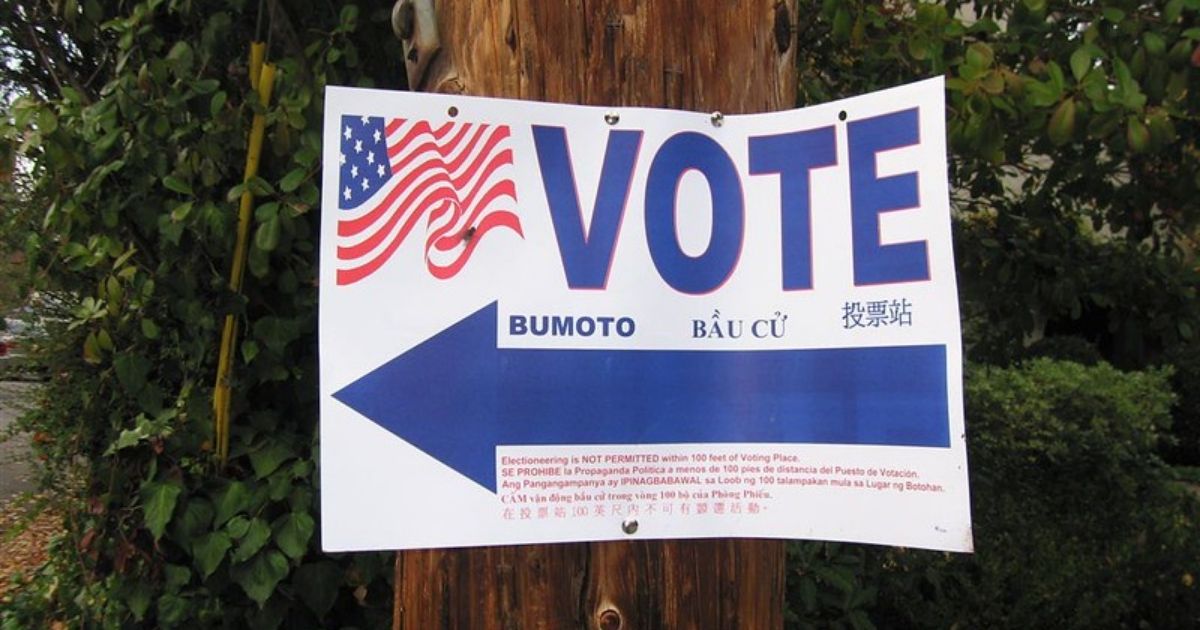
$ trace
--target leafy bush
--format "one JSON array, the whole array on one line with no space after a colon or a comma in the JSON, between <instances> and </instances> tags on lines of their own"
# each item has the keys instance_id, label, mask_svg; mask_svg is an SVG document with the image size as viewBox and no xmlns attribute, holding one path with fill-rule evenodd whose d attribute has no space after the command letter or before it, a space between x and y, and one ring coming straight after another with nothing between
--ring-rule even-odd
<instances>
[{"instance_id":1,"label":"leafy bush","mask_svg":"<svg viewBox=\"0 0 1200 630\"><path fill-rule=\"evenodd\" d=\"M785 625L790 630L807 630L813 628L852 628L856 630L873 627L869 614L876 603L877 585L872 583L872 576L878 572L871 571L865 547L861 545L803 541L788 543L787 560Z\"/></svg>"},{"instance_id":2,"label":"leafy bush","mask_svg":"<svg viewBox=\"0 0 1200 630\"><path fill-rule=\"evenodd\" d=\"M1200 302L1196 301L1200 272L1181 256L1155 251L1141 245L1106 241L1070 225L1039 226L1001 208L999 216L986 221L966 220L957 222L955 233L960 287L967 317L964 333L972 358L1001 365L1026 356L1019 340L1034 332L1044 332L1047 337L1079 337L1094 345L1105 359L1123 369L1141 369L1166 349L1191 341L1200 329Z\"/></svg>"},{"instance_id":3,"label":"leafy bush","mask_svg":"<svg viewBox=\"0 0 1200 630\"><path fill-rule=\"evenodd\" d=\"M1161 360L1162 364L1173 366L1173 374L1171 381L1179 400L1173 411L1173 421L1171 433L1175 443L1164 446L1165 459L1174 464L1193 466L1200 466L1200 344L1193 343L1177 345L1166 352Z\"/></svg>"},{"instance_id":4,"label":"leafy bush","mask_svg":"<svg viewBox=\"0 0 1200 630\"><path fill-rule=\"evenodd\" d=\"M1045 358L1073 362L1089 366L1097 365L1103 360L1095 346L1083 338L1072 336L1055 336L1041 339L1031 345L1026 351L1028 358Z\"/></svg>"},{"instance_id":5,"label":"leafy bush","mask_svg":"<svg viewBox=\"0 0 1200 630\"><path fill-rule=\"evenodd\" d=\"M353 3L268 2L279 70L273 102L264 110L248 87L245 59L257 16L258 2L200 3L157 0L29 6L16 17L43 20L33 30L59 29L62 34L41 43L72 59L79 51L96 53L95 85L68 79L53 97L36 86L12 104L3 131L29 158L31 193L13 221L41 226L26 233L26 250L36 267L52 271L53 286L67 297L66 322L42 353L50 375L41 409L22 421L47 463L47 482L67 496L67 534L30 592L0 616L5 626L47 627L53 619L77 627L176 627L189 624L261 627L385 626L390 615L390 555L337 556L320 553L317 535L315 277L321 102L325 82L353 83L356 76L401 76L386 10L362 17ZM247 132L254 111L266 113L267 132L260 176L248 184L257 195L245 296L228 289ZM236 315L244 332L237 350L233 438L228 466L218 466L213 457L212 390L221 322L227 312ZM361 67L355 40L379 42L380 54ZM56 67L60 77L78 77L79 66Z\"/></svg>"},{"instance_id":6,"label":"leafy bush","mask_svg":"<svg viewBox=\"0 0 1200 630\"><path fill-rule=\"evenodd\" d=\"M968 555L858 545L806 542L790 546L788 574L788 628L887 628L1114 628L1131 627L1182 628L1200 625L1200 500L1184 489L1156 455L1156 445L1169 419L1169 371L1122 373L1103 363L1091 367L1039 358L1011 368L970 367L966 395L976 553Z\"/></svg>"},{"instance_id":7,"label":"leafy bush","mask_svg":"<svg viewBox=\"0 0 1200 630\"><path fill-rule=\"evenodd\" d=\"M1193 628L1200 620L1200 593L1194 582L1200 571L1200 502L1175 487L1156 452L1160 436L1170 422L1169 372L1122 373L1105 364L1092 367L1041 359L1013 368L973 368L965 383L976 553L968 556L890 549L872 550L880 601L872 616L882 627L1095 628L1130 627Z\"/></svg>"}]
</instances>

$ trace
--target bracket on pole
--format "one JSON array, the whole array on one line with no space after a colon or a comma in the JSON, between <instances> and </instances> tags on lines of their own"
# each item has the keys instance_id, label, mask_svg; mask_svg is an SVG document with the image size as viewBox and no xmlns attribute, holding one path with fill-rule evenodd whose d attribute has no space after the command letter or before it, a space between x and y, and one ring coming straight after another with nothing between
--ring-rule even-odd
<instances>
[{"instance_id":1,"label":"bracket on pole","mask_svg":"<svg viewBox=\"0 0 1200 630\"><path fill-rule=\"evenodd\" d=\"M429 65L440 50L440 43L433 0L397 0L392 10L392 25L394 33L402 43L409 89L415 91L421 89Z\"/></svg>"}]
</instances>

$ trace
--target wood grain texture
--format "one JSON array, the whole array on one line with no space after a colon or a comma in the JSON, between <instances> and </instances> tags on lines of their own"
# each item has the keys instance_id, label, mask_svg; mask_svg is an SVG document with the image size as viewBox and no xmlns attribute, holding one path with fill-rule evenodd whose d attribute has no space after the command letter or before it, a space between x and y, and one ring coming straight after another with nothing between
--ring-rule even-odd
<instances>
[{"instance_id":1,"label":"wood grain texture","mask_svg":"<svg viewBox=\"0 0 1200 630\"><path fill-rule=\"evenodd\" d=\"M795 47L796 1L768 0L502 0L469 2L444 0L438 1L438 23L444 46L421 85L423 90L597 105L647 106L731 113L771 111L794 106L796 96Z\"/></svg>"},{"instance_id":2,"label":"wood grain texture","mask_svg":"<svg viewBox=\"0 0 1200 630\"><path fill-rule=\"evenodd\" d=\"M749 113L789 108L795 103L796 0L438 0L438 19L442 49L419 87L430 91L609 106L648 106L731 113ZM742 630L769 630L783 628L784 542L724 538L720 540L643 541L398 552L395 567L395 630Z\"/></svg>"},{"instance_id":3,"label":"wood grain texture","mask_svg":"<svg viewBox=\"0 0 1200 630\"><path fill-rule=\"evenodd\" d=\"M398 630L559 630L575 628L593 630L768 630L782 628L784 580L784 542L744 539L716 539L712 540L644 541L494 547L452 550L426 550L398 552L395 569L396 597L394 628Z\"/></svg>"}]
</instances>

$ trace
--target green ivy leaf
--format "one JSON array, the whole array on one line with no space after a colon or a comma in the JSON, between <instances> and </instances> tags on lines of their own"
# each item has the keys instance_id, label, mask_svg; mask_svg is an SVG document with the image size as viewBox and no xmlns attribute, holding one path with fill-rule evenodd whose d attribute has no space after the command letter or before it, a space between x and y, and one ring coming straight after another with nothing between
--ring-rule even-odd
<instances>
[{"instance_id":1,"label":"green ivy leaf","mask_svg":"<svg viewBox=\"0 0 1200 630\"><path fill-rule=\"evenodd\" d=\"M269 550L257 555L247 563L234 567L232 574L234 579L251 599L257 603L261 608L274 591L278 584L288 573L288 561L279 551Z\"/></svg>"},{"instance_id":2,"label":"green ivy leaf","mask_svg":"<svg viewBox=\"0 0 1200 630\"><path fill-rule=\"evenodd\" d=\"M173 519L171 533L173 540L184 545L188 545L192 539L209 530L212 524L213 508L210 501L202 497L192 496L185 504L179 516Z\"/></svg>"},{"instance_id":3,"label":"green ivy leaf","mask_svg":"<svg viewBox=\"0 0 1200 630\"><path fill-rule=\"evenodd\" d=\"M281 229L280 220L276 217L260 224L256 230L255 237L255 246L259 249L265 252L269 252L274 251L277 247L279 242Z\"/></svg>"},{"instance_id":4,"label":"green ivy leaf","mask_svg":"<svg viewBox=\"0 0 1200 630\"><path fill-rule=\"evenodd\" d=\"M233 202L238 201L247 190L247 184L243 183L232 187L226 194L226 200L229 202Z\"/></svg>"},{"instance_id":5,"label":"green ivy leaf","mask_svg":"<svg viewBox=\"0 0 1200 630\"><path fill-rule=\"evenodd\" d=\"M188 73L191 69L194 58L194 53L189 43L185 41L178 41L172 47L168 53L166 59L170 63L172 68L179 76Z\"/></svg>"},{"instance_id":6,"label":"green ivy leaf","mask_svg":"<svg viewBox=\"0 0 1200 630\"><path fill-rule=\"evenodd\" d=\"M1065 77L1061 68L1057 62L1051 61L1045 66L1049 75L1051 83L1057 93L1061 94L1066 85Z\"/></svg>"},{"instance_id":7,"label":"green ivy leaf","mask_svg":"<svg viewBox=\"0 0 1200 630\"><path fill-rule=\"evenodd\" d=\"M248 189L254 194L258 196L265 196L273 194L275 191L271 184L261 177L256 176L248 181L247 184Z\"/></svg>"},{"instance_id":8,"label":"green ivy leaf","mask_svg":"<svg viewBox=\"0 0 1200 630\"><path fill-rule=\"evenodd\" d=\"M176 482L158 482L152 481L142 484L141 494L145 525L156 541L160 538L171 518L182 489Z\"/></svg>"},{"instance_id":9,"label":"green ivy leaf","mask_svg":"<svg viewBox=\"0 0 1200 630\"><path fill-rule=\"evenodd\" d=\"M210 105L209 107L210 115L215 118L225 106L228 97L226 92L222 91L219 91L214 93L210 100Z\"/></svg>"},{"instance_id":10,"label":"green ivy leaf","mask_svg":"<svg viewBox=\"0 0 1200 630\"><path fill-rule=\"evenodd\" d=\"M204 95L212 93L220 86L220 82L216 79L204 79L194 82L193 87L197 93Z\"/></svg>"},{"instance_id":11,"label":"green ivy leaf","mask_svg":"<svg viewBox=\"0 0 1200 630\"><path fill-rule=\"evenodd\" d=\"M265 278L270 270L270 253L258 247L250 248L247 263L248 268L253 276L260 279Z\"/></svg>"},{"instance_id":12,"label":"green ivy leaf","mask_svg":"<svg viewBox=\"0 0 1200 630\"><path fill-rule=\"evenodd\" d=\"M177 593L173 592L168 592L159 597L157 609L158 610L157 619L159 627L170 627L179 624L185 617L189 609L188 601Z\"/></svg>"},{"instance_id":13,"label":"green ivy leaf","mask_svg":"<svg viewBox=\"0 0 1200 630\"><path fill-rule=\"evenodd\" d=\"M351 4L344 6L340 13L339 19L342 27L347 30L351 30L353 29L358 18L359 12L357 5Z\"/></svg>"},{"instance_id":14,"label":"green ivy leaf","mask_svg":"<svg viewBox=\"0 0 1200 630\"><path fill-rule=\"evenodd\" d=\"M124 594L123 600L133 615L135 620L139 621L143 620L151 602L151 588L144 580L137 580Z\"/></svg>"},{"instance_id":15,"label":"green ivy leaf","mask_svg":"<svg viewBox=\"0 0 1200 630\"><path fill-rule=\"evenodd\" d=\"M1061 89L1057 89L1050 83L1033 80L1027 82L1026 87L1030 105L1037 107L1046 107L1058 102L1062 93Z\"/></svg>"},{"instance_id":16,"label":"green ivy leaf","mask_svg":"<svg viewBox=\"0 0 1200 630\"><path fill-rule=\"evenodd\" d=\"M1175 141L1177 137L1176 130L1169 114L1166 111L1158 110L1147 120L1151 137L1152 143L1160 147L1165 146Z\"/></svg>"},{"instance_id":17,"label":"green ivy leaf","mask_svg":"<svg viewBox=\"0 0 1200 630\"><path fill-rule=\"evenodd\" d=\"M248 339L241 344L241 349L244 363L248 364L253 361L260 351L258 345L254 340Z\"/></svg>"},{"instance_id":18,"label":"green ivy leaf","mask_svg":"<svg viewBox=\"0 0 1200 630\"><path fill-rule=\"evenodd\" d=\"M1090 47L1085 45L1078 48L1073 52L1070 58L1070 65L1072 73L1077 81L1082 79L1092 67L1093 56Z\"/></svg>"},{"instance_id":19,"label":"green ivy leaf","mask_svg":"<svg viewBox=\"0 0 1200 630\"><path fill-rule=\"evenodd\" d=\"M111 455L117 451L137 445L149 439L168 436L172 431L172 426L169 421L178 414L173 410L152 419L141 413L136 419L134 428L122 430L118 438L108 449L104 454Z\"/></svg>"},{"instance_id":20,"label":"green ivy leaf","mask_svg":"<svg viewBox=\"0 0 1200 630\"><path fill-rule=\"evenodd\" d=\"M1152 31L1148 31L1143 34L1143 43L1148 54L1156 56L1163 54L1166 49L1166 43L1162 36Z\"/></svg>"},{"instance_id":21,"label":"green ivy leaf","mask_svg":"<svg viewBox=\"0 0 1200 630\"><path fill-rule=\"evenodd\" d=\"M928 39L919 35L917 35L907 40L907 47L909 55L914 59L920 61L928 59L929 55L929 44Z\"/></svg>"},{"instance_id":22,"label":"green ivy leaf","mask_svg":"<svg viewBox=\"0 0 1200 630\"><path fill-rule=\"evenodd\" d=\"M296 570L293 583L299 597L309 609L319 617L326 615L332 608L337 599L338 591L343 575L343 570L335 563L328 560L303 565Z\"/></svg>"},{"instance_id":23,"label":"green ivy leaf","mask_svg":"<svg viewBox=\"0 0 1200 630\"><path fill-rule=\"evenodd\" d=\"M280 182L279 189L284 192L293 192L306 178L308 173L306 169L298 168L289 172Z\"/></svg>"},{"instance_id":24,"label":"green ivy leaf","mask_svg":"<svg viewBox=\"0 0 1200 630\"><path fill-rule=\"evenodd\" d=\"M246 535L249 529L250 524L250 520L244 516L238 515L229 520L225 527L231 536L235 539L239 539Z\"/></svg>"},{"instance_id":25,"label":"green ivy leaf","mask_svg":"<svg viewBox=\"0 0 1200 630\"><path fill-rule=\"evenodd\" d=\"M991 66L994 61L994 53L990 46L981 42L977 42L970 45L966 52L966 62L970 65L980 69L985 69Z\"/></svg>"},{"instance_id":26,"label":"green ivy leaf","mask_svg":"<svg viewBox=\"0 0 1200 630\"><path fill-rule=\"evenodd\" d=\"M239 481L233 481L227 487L216 502L216 516L213 523L213 527L219 527L224 524L235 515L244 511L249 503L250 495L243 483Z\"/></svg>"},{"instance_id":27,"label":"green ivy leaf","mask_svg":"<svg viewBox=\"0 0 1200 630\"><path fill-rule=\"evenodd\" d=\"M295 327L293 323L278 317L261 317L254 325L254 336L261 341L269 350L279 353L283 352L289 343L297 338Z\"/></svg>"},{"instance_id":28,"label":"green ivy leaf","mask_svg":"<svg viewBox=\"0 0 1200 630\"><path fill-rule=\"evenodd\" d=\"M1150 140L1150 133L1148 128L1140 119L1135 116L1130 116L1127 121L1126 138L1129 147L1133 152L1138 153L1146 151L1149 146Z\"/></svg>"},{"instance_id":29,"label":"green ivy leaf","mask_svg":"<svg viewBox=\"0 0 1200 630\"><path fill-rule=\"evenodd\" d=\"M85 339L83 347L83 351L82 355L85 362L92 365L100 364L102 356L97 336L93 333L89 333Z\"/></svg>"},{"instance_id":30,"label":"green ivy leaf","mask_svg":"<svg viewBox=\"0 0 1200 630\"><path fill-rule=\"evenodd\" d=\"M268 498L273 502L283 501L290 493L293 487L291 476L286 470L280 470L268 478L267 482Z\"/></svg>"},{"instance_id":31,"label":"green ivy leaf","mask_svg":"<svg viewBox=\"0 0 1200 630\"><path fill-rule=\"evenodd\" d=\"M167 563L163 568L165 586L170 589L178 589L188 584L191 578L191 571L185 566Z\"/></svg>"},{"instance_id":32,"label":"green ivy leaf","mask_svg":"<svg viewBox=\"0 0 1200 630\"><path fill-rule=\"evenodd\" d=\"M1076 112L1076 106L1073 98L1068 98L1059 105L1051 116L1047 129L1048 136L1054 144L1060 146L1070 141L1074 135Z\"/></svg>"},{"instance_id":33,"label":"green ivy leaf","mask_svg":"<svg viewBox=\"0 0 1200 630\"><path fill-rule=\"evenodd\" d=\"M263 479L279 468L281 464L295 456L294 450L287 445L277 442L272 442L259 449L250 453L250 461L255 473L256 478Z\"/></svg>"},{"instance_id":34,"label":"green ivy leaf","mask_svg":"<svg viewBox=\"0 0 1200 630\"><path fill-rule=\"evenodd\" d=\"M171 191L188 196L193 196L194 194L193 190L189 183L173 175L169 175L164 177L162 181L164 186Z\"/></svg>"},{"instance_id":35,"label":"green ivy leaf","mask_svg":"<svg viewBox=\"0 0 1200 630\"><path fill-rule=\"evenodd\" d=\"M275 543L283 552L293 559L300 559L305 555L308 543L314 531L315 523L311 515L301 512L293 512L276 520L273 528L275 532Z\"/></svg>"},{"instance_id":36,"label":"green ivy leaf","mask_svg":"<svg viewBox=\"0 0 1200 630\"><path fill-rule=\"evenodd\" d=\"M141 391L146 385L146 378L152 366L149 361L140 355L123 353L114 360L114 366L118 380L124 389L129 393L135 395Z\"/></svg>"},{"instance_id":37,"label":"green ivy leaf","mask_svg":"<svg viewBox=\"0 0 1200 630\"><path fill-rule=\"evenodd\" d=\"M822 579L843 593L849 595L856 589L854 576L852 572L844 567L836 566L819 566L814 568L815 572Z\"/></svg>"},{"instance_id":38,"label":"green ivy leaf","mask_svg":"<svg viewBox=\"0 0 1200 630\"><path fill-rule=\"evenodd\" d=\"M1163 12L1163 19L1165 23L1170 24L1175 22L1180 16L1184 7L1185 0L1170 0L1166 5Z\"/></svg>"},{"instance_id":39,"label":"green ivy leaf","mask_svg":"<svg viewBox=\"0 0 1200 630\"><path fill-rule=\"evenodd\" d=\"M238 563L244 562L260 550L271 537L271 529L265 521L256 517L249 520L249 525L232 556L233 561Z\"/></svg>"},{"instance_id":40,"label":"green ivy leaf","mask_svg":"<svg viewBox=\"0 0 1200 630\"><path fill-rule=\"evenodd\" d=\"M255 209L254 213L254 217L257 222L262 223L277 217L279 214L279 203L273 201L258 205Z\"/></svg>"},{"instance_id":41,"label":"green ivy leaf","mask_svg":"<svg viewBox=\"0 0 1200 630\"><path fill-rule=\"evenodd\" d=\"M52 133L58 128L58 119L50 108L45 108L38 112L37 121L38 132L46 136Z\"/></svg>"},{"instance_id":42,"label":"green ivy leaf","mask_svg":"<svg viewBox=\"0 0 1200 630\"><path fill-rule=\"evenodd\" d=\"M197 539L192 545L193 561L202 578L208 578L219 566L232 545L229 535L222 531L213 531Z\"/></svg>"}]
</instances>

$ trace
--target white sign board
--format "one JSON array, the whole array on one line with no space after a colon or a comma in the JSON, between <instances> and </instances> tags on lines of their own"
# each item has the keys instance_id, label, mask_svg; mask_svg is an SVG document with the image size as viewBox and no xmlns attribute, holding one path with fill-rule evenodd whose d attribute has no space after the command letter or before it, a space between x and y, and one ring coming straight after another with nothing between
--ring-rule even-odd
<instances>
[{"instance_id":1,"label":"white sign board","mask_svg":"<svg viewBox=\"0 0 1200 630\"><path fill-rule=\"evenodd\" d=\"M326 104L320 294L322 540L328 551L445 547L639 538L756 537L823 539L963 551L972 549L962 401L961 340L948 201L943 82L935 79L806 109L739 117L649 109L613 109L443 95L328 88Z\"/></svg>"}]
</instances>

